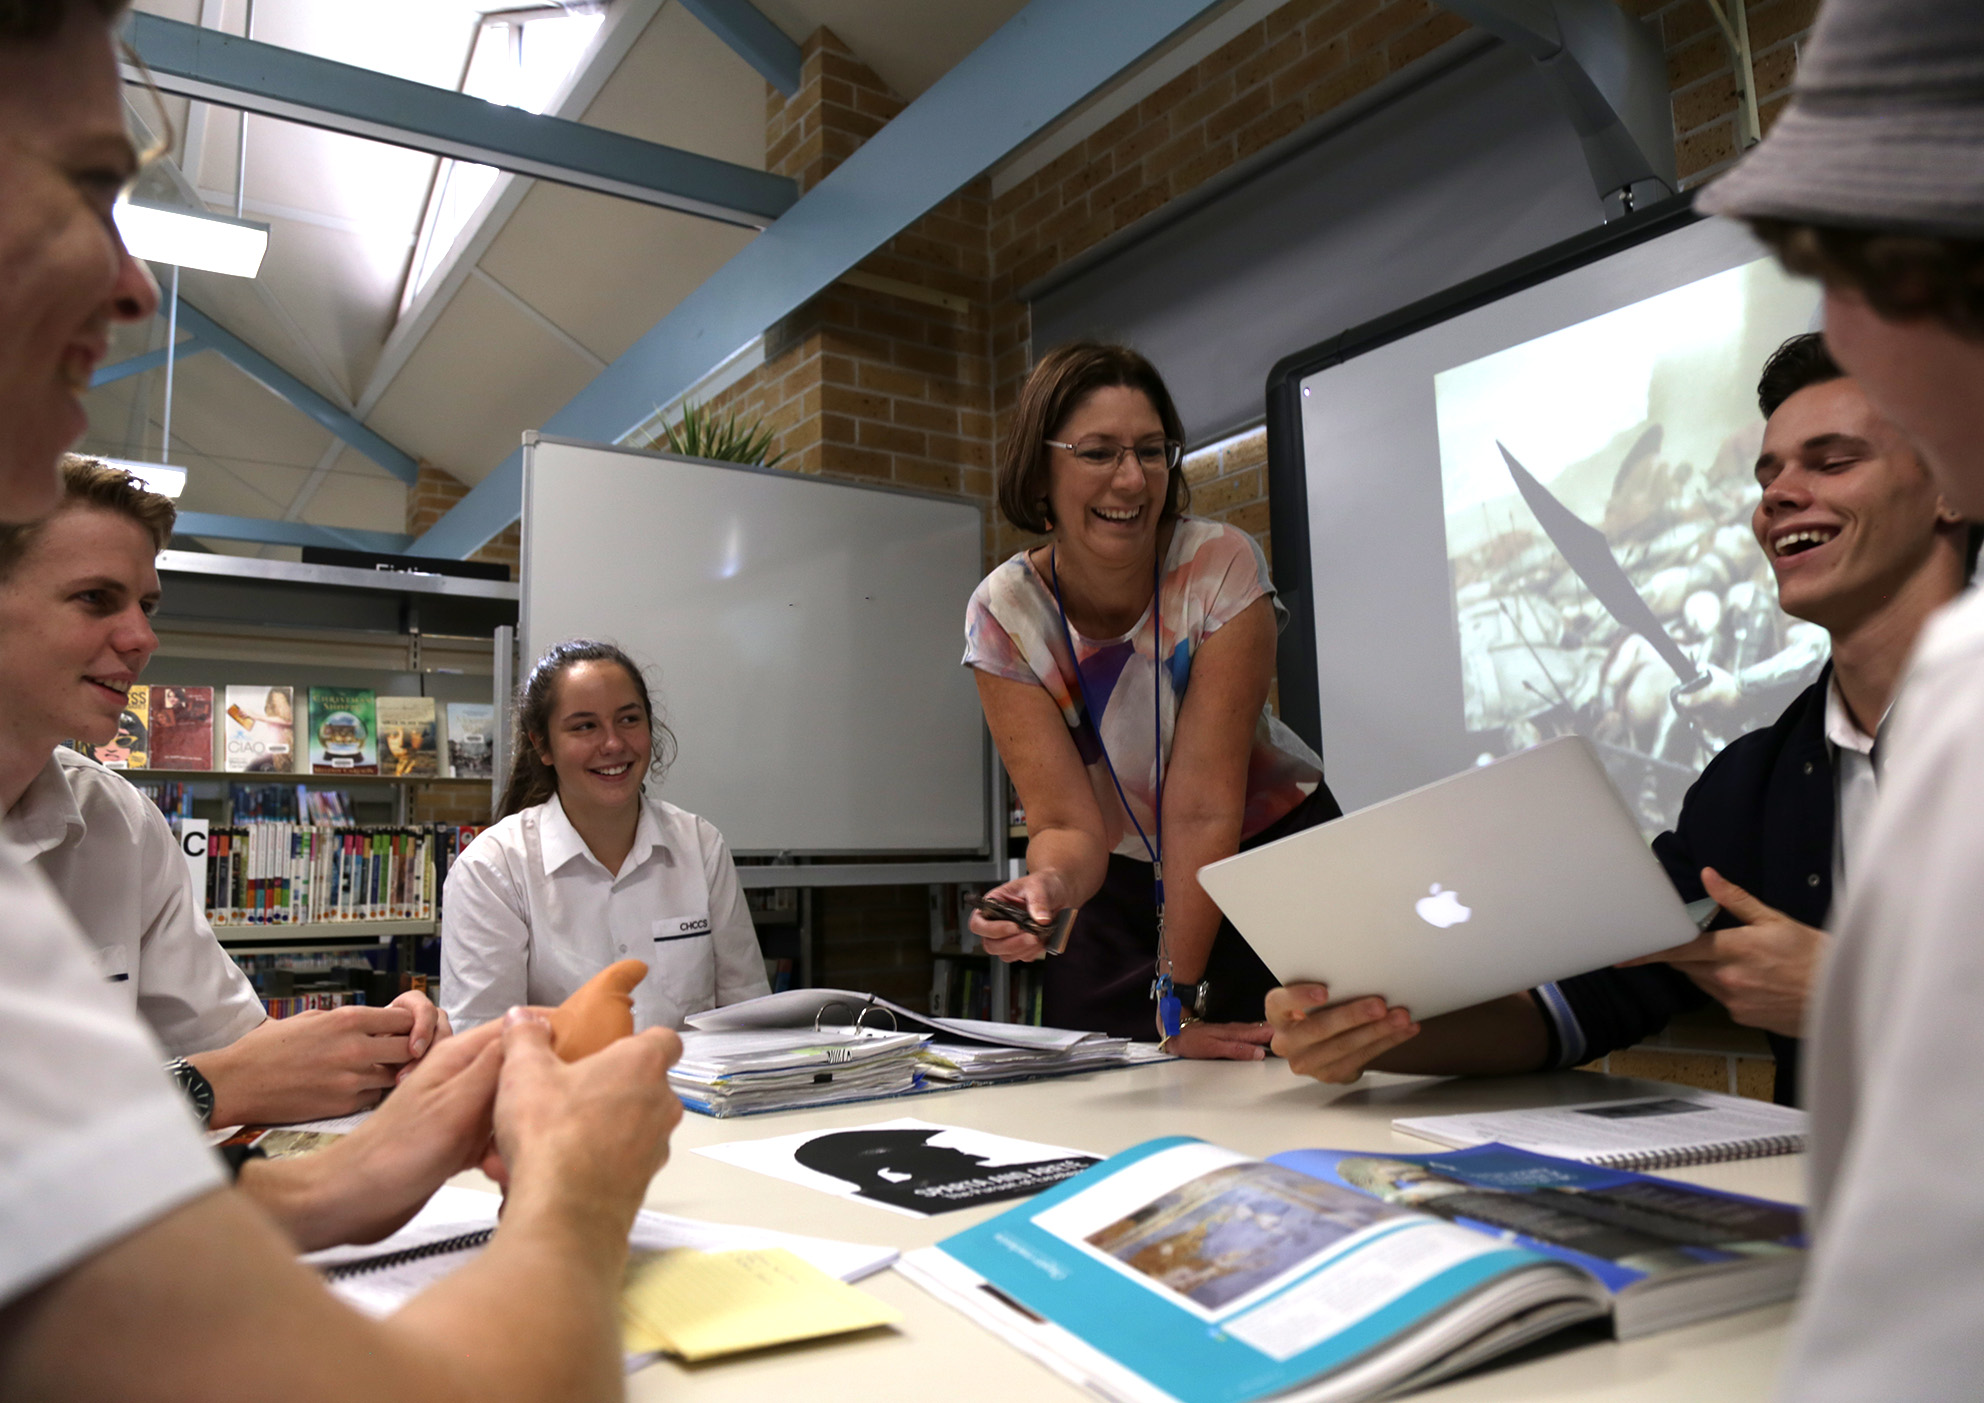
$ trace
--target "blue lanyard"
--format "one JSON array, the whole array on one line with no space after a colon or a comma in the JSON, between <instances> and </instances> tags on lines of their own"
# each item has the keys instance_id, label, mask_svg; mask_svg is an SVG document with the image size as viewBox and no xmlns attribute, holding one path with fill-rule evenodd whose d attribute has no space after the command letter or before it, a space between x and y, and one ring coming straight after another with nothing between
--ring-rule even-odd
<instances>
[{"instance_id":1,"label":"blue lanyard","mask_svg":"<svg viewBox=\"0 0 1984 1403\"><path fill-rule=\"evenodd\" d=\"M1161 713L1161 688L1163 668L1161 587L1163 550L1155 551L1153 566L1153 725L1156 774L1155 835L1147 834L1130 806L1102 733L1102 714L1089 693L1059 587L1056 554L1050 546L1050 577L1065 644L1068 650L1085 711L1125 814L1129 816L1152 862L1158 950L1158 962L1151 995L1157 1000L1159 1029L1167 1038L1178 1035L1182 1025L1182 1001L1176 996L1165 934L1165 904L1162 859L1162 821L1164 770Z\"/></svg>"}]
</instances>

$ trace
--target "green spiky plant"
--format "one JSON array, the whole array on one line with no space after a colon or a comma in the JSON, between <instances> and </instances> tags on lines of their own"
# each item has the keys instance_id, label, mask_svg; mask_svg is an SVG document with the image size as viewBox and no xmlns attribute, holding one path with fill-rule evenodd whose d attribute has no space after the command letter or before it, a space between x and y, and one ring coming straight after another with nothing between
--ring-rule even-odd
<instances>
[{"instance_id":1,"label":"green spiky plant","mask_svg":"<svg viewBox=\"0 0 1984 1403\"><path fill-rule=\"evenodd\" d=\"M769 467L776 465L786 454L770 454L775 432L759 419L741 420L735 410L721 417L705 405L685 403L680 421L662 426L660 433L650 441L649 448L691 457Z\"/></svg>"}]
</instances>

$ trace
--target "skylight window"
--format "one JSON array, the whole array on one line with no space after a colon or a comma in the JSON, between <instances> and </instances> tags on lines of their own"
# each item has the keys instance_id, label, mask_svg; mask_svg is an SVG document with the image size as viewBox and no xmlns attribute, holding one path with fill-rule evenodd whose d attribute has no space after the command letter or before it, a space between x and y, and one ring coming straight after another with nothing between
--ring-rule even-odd
<instances>
[{"instance_id":1,"label":"skylight window","mask_svg":"<svg viewBox=\"0 0 1984 1403\"><path fill-rule=\"evenodd\" d=\"M543 5L486 13L478 24L461 88L464 94L540 114L551 105L587 51L604 18L605 4ZM496 182L499 172L493 167L446 159L438 165L399 309L402 316L431 277L444 265L448 254Z\"/></svg>"}]
</instances>

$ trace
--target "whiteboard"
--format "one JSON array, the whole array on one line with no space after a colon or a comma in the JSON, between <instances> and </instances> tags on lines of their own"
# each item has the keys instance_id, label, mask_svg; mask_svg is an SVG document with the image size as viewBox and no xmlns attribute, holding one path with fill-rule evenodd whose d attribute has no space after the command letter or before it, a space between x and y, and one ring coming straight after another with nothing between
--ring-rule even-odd
<instances>
[{"instance_id":1,"label":"whiteboard","mask_svg":"<svg viewBox=\"0 0 1984 1403\"><path fill-rule=\"evenodd\" d=\"M659 791L664 799L713 821L735 852L803 854L981 852L989 848L988 747L975 689L961 663L965 606L980 577L983 513L972 503L783 472L533 436L525 441L521 576L522 667L558 641L581 636L614 641L647 669L657 706L680 750Z\"/></svg>"}]
</instances>

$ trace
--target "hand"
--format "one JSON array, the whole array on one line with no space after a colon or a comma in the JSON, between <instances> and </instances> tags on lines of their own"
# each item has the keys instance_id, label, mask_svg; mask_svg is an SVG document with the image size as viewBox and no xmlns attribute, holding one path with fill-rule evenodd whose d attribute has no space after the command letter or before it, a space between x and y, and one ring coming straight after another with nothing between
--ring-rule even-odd
<instances>
[{"instance_id":1,"label":"hand","mask_svg":"<svg viewBox=\"0 0 1984 1403\"><path fill-rule=\"evenodd\" d=\"M1667 962L1724 1005L1736 1022L1794 1038L1802 1035L1809 996L1829 940L1825 932L1792 919L1719 875L1713 868L1703 868L1701 876L1709 895L1742 925L1711 931L1681 946L1622 963L1624 967Z\"/></svg>"},{"instance_id":2,"label":"hand","mask_svg":"<svg viewBox=\"0 0 1984 1403\"><path fill-rule=\"evenodd\" d=\"M373 1106L394 1083L399 1068L413 1060L410 1044L420 1018L404 997L381 1009L361 1006L303 1012L287 1018L267 1020L227 1047L187 1058L215 1087L213 1125L272 1124L340 1116Z\"/></svg>"},{"instance_id":3,"label":"hand","mask_svg":"<svg viewBox=\"0 0 1984 1403\"><path fill-rule=\"evenodd\" d=\"M1735 676L1723 669L1712 664L1703 664L1700 669L1709 679L1693 690L1677 692L1674 697L1674 706L1681 712L1697 712L1724 715L1732 713L1742 706L1745 699L1741 684Z\"/></svg>"},{"instance_id":4,"label":"hand","mask_svg":"<svg viewBox=\"0 0 1984 1403\"><path fill-rule=\"evenodd\" d=\"M272 1214L304 1251L340 1244L374 1242L403 1226L448 1177L484 1162L491 1144L493 1106L503 1058L500 1023L490 1023L437 1046L432 1054L408 1068L402 1084L356 1129L318 1153L277 1161L251 1160L244 1166L239 1186Z\"/></svg>"},{"instance_id":5,"label":"hand","mask_svg":"<svg viewBox=\"0 0 1984 1403\"><path fill-rule=\"evenodd\" d=\"M606 1213L615 1222L621 1244L650 1181L667 1159L669 1137L684 1112L665 1075L683 1051L678 1037L668 1029L651 1028L571 1064L552 1053L549 1022L533 1010L514 1008L502 1020L503 1068L496 1096L494 1125L501 1166L497 1176L513 1196L558 1198L583 1215Z\"/></svg>"},{"instance_id":6,"label":"hand","mask_svg":"<svg viewBox=\"0 0 1984 1403\"><path fill-rule=\"evenodd\" d=\"M1187 1059L1260 1061L1266 1057L1265 1047L1271 1036L1271 1030L1266 1023L1215 1023L1193 1021L1186 1024L1178 1035L1166 1041L1165 1050Z\"/></svg>"},{"instance_id":7,"label":"hand","mask_svg":"<svg viewBox=\"0 0 1984 1403\"><path fill-rule=\"evenodd\" d=\"M1378 1056L1417 1035L1422 1030L1403 1007L1388 1007L1384 999L1370 996L1331 1006L1326 985L1302 984L1275 989L1266 996L1266 1008L1274 1052L1287 1060L1292 1071L1327 1083L1346 1084L1356 1081Z\"/></svg>"},{"instance_id":8,"label":"hand","mask_svg":"<svg viewBox=\"0 0 1984 1403\"><path fill-rule=\"evenodd\" d=\"M414 1016L414 1025L408 1039L408 1049L413 1059L400 1068L395 1083L403 1082L430 1049L453 1034L447 1014L434 1005L425 993L412 989L394 999L387 1007L408 1009Z\"/></svg>"},{"instance_id":9,"label":"hand","mask_svg":"<svg viewBox=\"0 0 1984 1403\"><path fill-rule=\"evenodd\" d=\"M1035 922L1044 923L1069 904L1067 886L1060 872L1043 868L987 892L986 896L1025 906ZM1037 937L1008 922L991 920L975 911L969 919L969 928L980 936L986 952L1008 962L1037 961L1046 958L1046 950Z\"/></svg>"}]
</instances>

